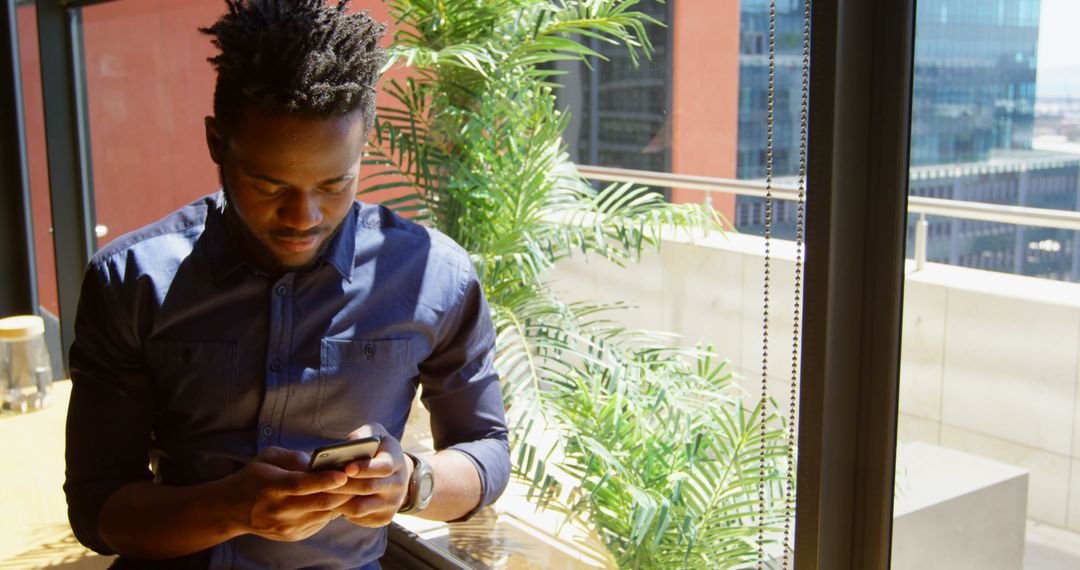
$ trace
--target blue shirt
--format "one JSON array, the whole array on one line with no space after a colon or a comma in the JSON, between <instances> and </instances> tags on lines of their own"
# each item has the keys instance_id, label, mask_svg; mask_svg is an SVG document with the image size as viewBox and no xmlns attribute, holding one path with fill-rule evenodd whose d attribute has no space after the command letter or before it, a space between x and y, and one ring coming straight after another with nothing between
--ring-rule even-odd
<instances>
[{"instance_id":1,"label":"blue shirt","mask_svg":"<svg viewBox=\"0 0 1080 570\"><path fill-rule=\"evenodd\" d=\"M187 485L216 480L236 471L271 445L305 451L343 439L362 424L378 422L400 440L416 389L422 385L421 400L430 411L435 447L456 449L475 462L483 488L481 507L493 502L506 486L510 467L503 403L493 362L495 333L486 301L467 253L445 235L402 219L382 207L355 203L318 263L307 271L270 275L252 265L227 225L221 193L198 200L150 226L117 239L93 256L84 279L69 362L73 384L67 428L67 494L71 526L80 542L101 553L112 553L98 533L97 518L106 499L122 485L146 479L165 485ZM385 549L386 529L365 529L338 518L307 540L286 544L246 534L190 558L188 566L243 568L285 567L357 568L376 560Z\"/></svg>"}]
</instances>

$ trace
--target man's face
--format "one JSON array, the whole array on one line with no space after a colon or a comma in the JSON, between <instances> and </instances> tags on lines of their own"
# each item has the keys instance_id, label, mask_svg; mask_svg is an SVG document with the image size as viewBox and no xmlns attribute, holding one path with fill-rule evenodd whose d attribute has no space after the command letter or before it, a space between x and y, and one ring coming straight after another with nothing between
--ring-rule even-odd
<instances>
[{"instance_id":1,"label":"man's face","mask_svg":"<svg viewBox=\"0 0 1080 570\"><path fill-rule=\"evenodd\" d=\"M349 211L355 196L365 138L363 113L357 112L340 117L314 119L291 115L273 115L249 108L242 115L236 126L224 137L212 116L206 119L207 139L212 158L219 166L229 205L246 234L245 248L257 264L275 270L295 270L309 266L325 248Z\"/></svg>"}]
</instances>

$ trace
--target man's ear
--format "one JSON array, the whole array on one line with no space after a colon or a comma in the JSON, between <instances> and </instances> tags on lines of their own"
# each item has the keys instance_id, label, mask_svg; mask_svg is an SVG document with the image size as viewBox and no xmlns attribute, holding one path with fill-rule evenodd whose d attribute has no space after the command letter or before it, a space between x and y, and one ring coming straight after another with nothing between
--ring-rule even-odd
<instances>
[{"instance_id":1,"label":"man's ear","mask_svg":"<svg viewBox=\"0 0 1080 570\"><path fill-rule=\"evenodd\" d=\"M221 167L223 161L225 140L221 133L218 121L212 116L208 116L204 118L204 122L207 146L209 151L210 156L214 163Z\"/></svg>"}]
</instances>

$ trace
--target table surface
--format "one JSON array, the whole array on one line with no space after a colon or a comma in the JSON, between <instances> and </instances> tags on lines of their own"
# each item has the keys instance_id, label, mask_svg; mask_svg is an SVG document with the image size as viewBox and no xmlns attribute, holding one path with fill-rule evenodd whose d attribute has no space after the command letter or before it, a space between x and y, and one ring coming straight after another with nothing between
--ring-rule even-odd
<instances>
[{"instance_id":1,"label":"table surface","mask_svg":"<svg viewBox=\"0 0 1080 570\"><path fill-rule=\"evenodd\" d=\"M0 441L4 441L4 452L0 457L0 472L4 473L4 483L0 488L0 502L5 508L4 516L0 518L0 569L53 567L76 568L106 568L112 559L89 552L74 540L66 519L66 503L63 495L65 422L71 383L65 380L53 384L51 406L25 414L6 412L0 414Z\"/></svg>"},{"instance_id":2,"label":"table surface","mask_svg":"<svg viewBox=\"0 0 1080 570\"><path fill-rule=\"evenodd\" d=\"M79 545L72 535L66 517L66 505L63 494L65 421L72 382L62 381L53 384L52 403L48 408L26 414L0 413L0 441L6 442L0 464L4 477L0 498L6 512L0 519L0 570L58 567L75 570L92 570L108 567L113 558L99 556ZM466 523L452 525L401 515L395 521L465 559L475 568L490 568L570 570L606 567L598 541L576 525L562 525L561 517L551 512L537 513L525 498L526 490L519 484L512 484L489 515ZM409 422L404 444L411 449L419 450L430 447L427 411L418 406ZM592 547L583 549L583 541Z\"/></svg>"}]
</instances>

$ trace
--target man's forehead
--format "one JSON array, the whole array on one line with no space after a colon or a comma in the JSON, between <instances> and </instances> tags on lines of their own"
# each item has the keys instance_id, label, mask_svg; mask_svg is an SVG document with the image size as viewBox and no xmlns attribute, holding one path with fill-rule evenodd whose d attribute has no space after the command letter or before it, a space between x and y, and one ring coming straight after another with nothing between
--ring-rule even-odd
<instances>
[{"instance_id":1,"label":"man's forehead","mask_svg":"<svg viewBox=\"0 0 1080 570\"><path fill-rule=\"evenodd\" d=\"M253 110L245 112L229 137L229 146L235 157L245 162L260 162L267 159L277 162L284 158L291 161L301 161L338 162L342 160L353 160L361 153L366 142L362 112L354 112L343 116L316 118L295 114L271 114Z\"/></svg>"}]
</instances>

